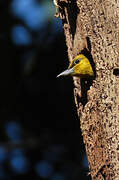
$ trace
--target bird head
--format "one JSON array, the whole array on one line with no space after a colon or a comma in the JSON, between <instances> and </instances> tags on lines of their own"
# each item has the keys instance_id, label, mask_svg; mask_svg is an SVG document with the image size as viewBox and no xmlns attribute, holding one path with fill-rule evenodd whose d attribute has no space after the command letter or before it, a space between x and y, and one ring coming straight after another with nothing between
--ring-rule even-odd
<instances>
[{"instance_id":1,"label":"bird head","mask_svg":"<svg viewBox=\"0 0 119 180\"><path fill-rule=\"evenodd\" d=\"M94 76L94 73L91 65L87 57L86 58L83 54L79 54L81 55L76 56L71 62L69 65L68 69L59 74L57 77L64 76L69 76L67 75L76 76L83 77L90 76Z\"/></svg>"}]
</instances>

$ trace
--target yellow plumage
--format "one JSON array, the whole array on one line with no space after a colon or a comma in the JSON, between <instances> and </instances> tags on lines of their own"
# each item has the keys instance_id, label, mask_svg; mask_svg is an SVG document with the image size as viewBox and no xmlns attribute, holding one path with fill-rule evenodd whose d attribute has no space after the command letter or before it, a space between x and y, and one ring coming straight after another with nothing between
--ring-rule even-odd
<instances>
[{"instance_id":1,"label":"yellow plumage","mask_svg":"<svg viewBox=\"0 0 119 180\"><path fill-rule=\"evenodd\" d=\"M85 77L90 76L94 76L94 73L91 65L87 57L86 58L83 54L79 54L81 55L76 56L71 62L69 65L68 69L59 74L57 77L61 76L65 76L69 75L74 76Z\"/></svg>"}]
</instances>

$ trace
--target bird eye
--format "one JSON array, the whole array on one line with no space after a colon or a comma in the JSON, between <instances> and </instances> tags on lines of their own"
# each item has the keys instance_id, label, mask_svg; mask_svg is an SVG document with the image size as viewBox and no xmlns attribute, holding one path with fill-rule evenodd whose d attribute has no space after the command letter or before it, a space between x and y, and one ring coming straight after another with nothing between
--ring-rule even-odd
<instances>
[{"instance_id":1,"label":"bird eye","mask_svg":"<svg viewBox=\"0 0 119 180\"><path fill-rule=\"evenodd\" d=\"M78 59L77 60L76 59L74 63L77 64L81 61Z\"/></svg>"}]
</instances>

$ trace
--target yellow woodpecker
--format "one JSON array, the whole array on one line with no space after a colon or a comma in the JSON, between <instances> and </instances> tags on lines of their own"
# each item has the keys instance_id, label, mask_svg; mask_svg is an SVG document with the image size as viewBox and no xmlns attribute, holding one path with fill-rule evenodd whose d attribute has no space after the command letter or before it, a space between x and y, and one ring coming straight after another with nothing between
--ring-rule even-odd
<instances>
[{"instance_id":1,"label":"yellow woodpecker","mask_svg":"<svg viewBox=\"0 0 119 180\"><path fill-rule=\"evenodd\" d=\"M57 77L63 76L67 76L69 75L74 76L85 77L90 76L88 77L93 76L94 76L94 73L91 65L87 57L86 58L83 54L79 54L81 55L76 56L71 62L69 65L68 69L59 74Z\"/></svg>"}]
</instances>

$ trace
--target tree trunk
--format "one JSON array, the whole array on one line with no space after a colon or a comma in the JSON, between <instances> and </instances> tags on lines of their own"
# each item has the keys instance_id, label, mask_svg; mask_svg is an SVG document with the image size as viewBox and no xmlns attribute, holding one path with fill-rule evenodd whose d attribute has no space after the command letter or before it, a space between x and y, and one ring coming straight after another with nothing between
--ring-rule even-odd
<instances>
[{"instance_id":1,"label":"tree trunk","mask_svg":"<svg viewBox=\"0 0 119 180\"><path fill-rule=\"evenodd\" d=\"M58 0L59 8L60 12L60 16L62 20L67 43L69 60L71 61L77 54L84 53L88 57L92 65L95 72L95 76L93 80L80 80L80 78L74 78L74 86L75 84L74 92L76 103L78 115L80 119L80 123L84 142L89 163L90 171L92 179L100 180L104 179L111 180L119 180L119 1L115 0Z\"/></svg>"}]
</instances>

